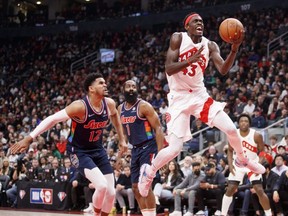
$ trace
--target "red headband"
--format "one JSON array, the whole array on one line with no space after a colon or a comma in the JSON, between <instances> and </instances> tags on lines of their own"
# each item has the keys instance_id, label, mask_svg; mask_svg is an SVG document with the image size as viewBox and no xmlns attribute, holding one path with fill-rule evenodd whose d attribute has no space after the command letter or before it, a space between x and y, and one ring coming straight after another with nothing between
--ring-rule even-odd
<instances>
[{"instance_id":1,"label":"red headband","mask_svg":"<svg viewBox=\"0 0 288 216\"><path fill-rule=\"evenodd\" d=\"M190 14L192 15L188 16L185 22L184 28L185 27L187 27L185 26L189 23L193 16L199 15L198 16L200 15L196 13L194 14Z\"/></svg>"}]
</instances>

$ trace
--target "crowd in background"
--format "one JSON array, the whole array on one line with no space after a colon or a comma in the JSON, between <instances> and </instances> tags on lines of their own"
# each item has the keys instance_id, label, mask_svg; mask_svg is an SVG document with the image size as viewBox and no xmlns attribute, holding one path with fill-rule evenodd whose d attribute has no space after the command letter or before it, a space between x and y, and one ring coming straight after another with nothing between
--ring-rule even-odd
<instances>
[{"instance_id":1,"label":"crowd in background","mask_svg":"<svg viewBox=\"0 0 288 216\"><path fill-rule=\"evenodd\" d=\"M23 10L15 11L13 15L12 9L8 10L11 13L6 16L1 15L0 26L35 26L36 23L45 25L50 24L57 24L69 22L79 22L103 19L119 18L141 16L145 16L150 14L161 13L178 10L206 7L244 1L245 0L187 0L183 1L171 0L149 0L147 6L142 6L142 1L126 0L118 0L112 4L105 1L93 1L89 2L69 1L59 10L55 12L55 18L48 19L48 10L46 6L39 5L35 5L33 9L30 9L30 12L26 13Z\"/></svg>"},{"instance_id":2,"label":"crowd in background","mask_svg":"<svg viewBox=\"0 0 288 216\"><path fill-rule=\"evenodd\" d=\"M123 100L122 87L125 80L132 79L140 86L139 97L151 103L158 113L165 133L166 128L165 121L165 112L167 108L167 102L166 95L169 91L164 70L164 62L170 36L174 31L183 31L182 23L167 23L162 27L155 29L143 29L139 26L132 26L120 32L111 32L107 31L79 34L73 32L59 35L44 35L27 38L8 38L0 41L0 63L1 67L0 82L0 174L9 176L9 184L7 193L9 205L16 206L17 202L15 195L15 182L25 177L35 179L28 175L30 166L42 167L42 171L55 169L47 172L51 174L51 180L58 181L69 180L74 187L79 176L73 171L64 177L53 171L58 167L65 167L67 138L69 134L69 122L59 123L52 129L44 133L33 142L27 154L21 155L14 155L10 153L9 149L13 144L29 134L44 118L63 108L74 100L81 98L85 95L82 86L82 81L88 72L99 72L103 74L108 85L110 95L119 105ZM237 55L237 61L227 76L222 77L211 63L205 72L205 83L209 92L214 99L227 102L225 110L234 122L242 112L248 112L252 118L252 127L263 128L276 121L287 117L288 97L287 44L280 42L280 47L267 58L266 54L267 42L277 37L279 32L288 27L287 10L275 8L256 12L236 14L234 15L246 25L246 37ZM70 73L70 64L75 60L93 52L101 48L110 48L119 50L114 63L99 64L95 67L89 67ZM115 173L120 175L129 162L129 152L122 159L117 158L117 150L118 138L113 128L109 127L105 130L103 143L107 150L108 157L115 168ZM229 45L220 40L217 27L224 18L211 17L204 20L205 28L204 35L219 44L222 56L226 56L230 50ZM272 166L274 157L278 152L276 145L280 140L273 141L272 137L266 147L266 151L263 156ZM215 152L197 159L203 169L208 164L210 154L215 156ZM227 167L220 162L220 158L216 160L214 168L220 171L227 171ZM194 119L191 119L191 129L196 130ZM89 205L89 199L84 205ZM285 152L284 162L287 157ZM79 203L74 200L74 204Z\"/></svg>"}]
</instances>

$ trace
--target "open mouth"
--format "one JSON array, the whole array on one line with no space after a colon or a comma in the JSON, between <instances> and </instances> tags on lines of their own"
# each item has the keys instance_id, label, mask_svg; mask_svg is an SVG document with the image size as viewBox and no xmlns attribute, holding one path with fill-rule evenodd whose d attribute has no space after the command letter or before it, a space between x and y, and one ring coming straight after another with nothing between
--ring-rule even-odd
<instances>
[{"instance_id":1,"label":"open mouth","mask_svg":"<svg viewBox=\"0 0 288 216\"><path fill-rule=\"evenodd\" d=\"M202 26L201 28L200 26L196 28L197 33L198 32L202 32L201 33L203 32Z\"/></svg>"}]
</instances>

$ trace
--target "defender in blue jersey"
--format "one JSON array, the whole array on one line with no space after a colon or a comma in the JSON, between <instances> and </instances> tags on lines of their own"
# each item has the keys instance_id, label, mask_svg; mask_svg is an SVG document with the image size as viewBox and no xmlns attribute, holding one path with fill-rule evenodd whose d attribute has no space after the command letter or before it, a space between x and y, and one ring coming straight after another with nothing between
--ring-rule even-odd
<instances>
[{"instance_id":1,"label":"defender in blue jersey","mask_svg":"<svg viewBox=\"0 0 288 216\"><path fill-rule=\"evenodd\" d=\"M147 102L138 98L137 87L135 81L129 80L124 83L124 90L125 102L118 106L118 110L123 128L126 136L129 142L133 147L131 154L132 155L131 162L131 170L132 188L142 213L145 216L156 215L155 198L151 188L150 189L147 197L142 197L138 190L138 184L140 169L142 165L147 163L150 164L152 159L163 146L164 138L159 118L152 106Z\"/></svg>"},{"instance_id":2,"label":"defender in blue jersey","mask_svg":"<svg viewBox=\"0 0 288 216\"><path fill-rule=\"evenodd\" d=\"M119 138L119 142L120 154L128 149L119 117L114 100L105 96L108 94L106 82L100 73L94 73L88 75L84 82L84 88L88 94L81 100L77 100L73 102L64 109L46 118L25 138L11 148L11 152L22 152L27 150L32 140L45 131L53 127L56 123L70 119L72 120L71 131L68 139L67 150L73 165L78 168L81 173L95 186L95 191L92 198L94 209L94 215L100 215L105 216L109 214L113 206L115 197L114 179L113 170L109 162L107 154L102 143L103 130L107 125L109 120L111 120L117 131Z\"/></svg>"}]
</instances>

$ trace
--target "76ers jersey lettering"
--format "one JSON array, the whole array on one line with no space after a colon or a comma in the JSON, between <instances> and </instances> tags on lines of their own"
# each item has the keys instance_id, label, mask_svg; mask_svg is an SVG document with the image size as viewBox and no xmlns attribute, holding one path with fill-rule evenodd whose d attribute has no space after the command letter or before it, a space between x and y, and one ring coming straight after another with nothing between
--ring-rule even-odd
<instances>
[{"instance_id":1,"label":"76ers jersey lettering","mask_svg":"<svg viewBox=\"0 0 288 216\"><path fill-rule=\"evenodd\" d=\"M141 118L138 113L139 105L139 104L141 100L138 100L130 109L126 109L125 107L125 103L122 105L120 118L124 131L125 131L129 141L129 143L133 145L137 145L146 141L150 140L154 138L154 134L153 132L150 124L146 118Z\"/></svg>"},{"instance_id":2,"label":"76ers jersey lettering","mask_svg":"<svg viewBox=\"0 0 288 216\"><path fill-rule=\"evenodd\" d=\"M89 101L88 96L87 96L81 101L85 104L86 110L86 117L84 121L80 121L76 119L72 119L71 131L69 137L68 136L69 145L78 149L93 150L102 149L103 147L102 140L102 136L103 130L107 125L109 121L108 114L108 110L105 98L102 101L102 108L100 112L95 111Z\"/></svg>"}]
</instances>

